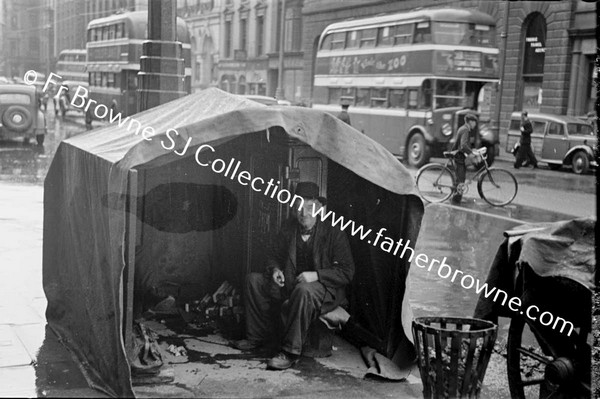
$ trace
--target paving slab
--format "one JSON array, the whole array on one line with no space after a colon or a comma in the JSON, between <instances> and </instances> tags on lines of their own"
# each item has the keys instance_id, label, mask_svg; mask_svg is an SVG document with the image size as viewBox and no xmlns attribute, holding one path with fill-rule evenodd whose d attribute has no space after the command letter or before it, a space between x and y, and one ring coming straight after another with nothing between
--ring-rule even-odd
<instances>
[{"instance_id":1,"label":"paving slab","mask_svg":"<svg viewBox=\"0 0 600 399\"><path fill-rule=\"evenodd\" d=\"M16 366L26 366L31 364L34 360L29 354L25 347L17 335L12 326L8 325L0 325L0 368Z\"/></svg>"}]
</instances>

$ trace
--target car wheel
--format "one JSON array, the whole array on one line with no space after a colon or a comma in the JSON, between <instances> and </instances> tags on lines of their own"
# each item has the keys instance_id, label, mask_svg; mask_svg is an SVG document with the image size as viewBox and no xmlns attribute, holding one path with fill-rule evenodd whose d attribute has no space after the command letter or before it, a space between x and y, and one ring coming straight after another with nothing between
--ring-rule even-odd
<instances>
[{"instance_id":1,"label":"car wheel","mask_svg":"<svg viewBox=\"0 0 600 399\"><path fill-rule=\"evenodd\" d=\"M31 113L26 107L19 105L8 106L2 117L2 121L4 126L10 130L17 132L21 132L25 131L30 127L33 122L33 118Z\"/></svg>"},{"instance_id":2,"label":"car wheel","mask_svg":"<svg viewBox=\"0 0 600 399\"><path fill-rule=\"evenodd\" d=\"M549 168L552 170L559 170L563 167L561 166L563 165L559 164L548 163Z\"/></svg>"},{"instance_id":3,"label":"car wheel","mask_svg":"<svg viewBox=\"0 0 600 399\"><path fill-rule=\"evenodd\" d=\"M587 155L587 154L582 151L579 151L573 155L572 162L573 172L577 174L584 174L588 171L589 167L589 161Z\"/></svg>"},{"instance_id":4,"label":"car wheel","mask_svg":"<svg viewBox=\"0 0 600 399\"><path fill-rule=\"evenodd\" d=\"M429 161L429 150L426 142L424 137L421 133L417 133L412 135L409 141L407 151L407 158L408 164L414 167L420 167Z\"/></svg>"}]
</instances>

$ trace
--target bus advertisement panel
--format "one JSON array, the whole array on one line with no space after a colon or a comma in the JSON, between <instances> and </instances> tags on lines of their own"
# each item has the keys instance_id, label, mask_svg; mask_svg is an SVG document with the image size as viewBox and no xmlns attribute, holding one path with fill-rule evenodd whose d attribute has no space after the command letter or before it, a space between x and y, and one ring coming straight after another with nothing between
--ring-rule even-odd
<instances>
[{"instance_id":1,"label":"bus advertisement panel","mask_svg":"<svg viewBox=\"0 0 600 399\"><path fill-rule=\"evenodd\" d=\"M118 14L94 20L88 24L87 51L87 67L90 95L91 99L103 104L125 116L137 113L138 93L138 73L140 69L140 58L142 54L142 45L147 37L147 11L138 11ZM182 42L185 71L185 89L187 93L191 93L191 48L189 34L185 21L177 17L177 32L178 40Z\"/></svg>"},{"instance_id":2,"label":"bus advertisement panel","mask_svg":"<svg viewBox=\"0 0 600 399\"><path fill-rule=\"evenodd\" d=\"M495 41L495 21L491 16L474 10L439 8L345 21L329 25L322 33L316 57L313 96L313 107L333 113L339 112L341 102L350 103L350 113L353 126L382 144L391 152L414 166L422 166L433 156L439 156L452 145L456 131L463 123L464 114L470 109L481 114L479 134L474 137L475 145L486 145L491 158L496 153L497 139L485 123L489 119L490 99L494 84L498 82L498 51Z\"/></svg>"}]
</instances>

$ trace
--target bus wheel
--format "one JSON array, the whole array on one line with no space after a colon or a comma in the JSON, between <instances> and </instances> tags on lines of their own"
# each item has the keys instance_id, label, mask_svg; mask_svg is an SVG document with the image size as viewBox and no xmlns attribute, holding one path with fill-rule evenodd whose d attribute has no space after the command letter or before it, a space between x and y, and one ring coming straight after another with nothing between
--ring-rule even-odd
<instances>
[{"instance_id":1,"label":"bus wheel","mask_svg":"<svg viewBox=\"0 0 600 399\"><path fill-rule=\"evenodd\" d=\"M407 160L409 165L417 168L422 166L429 161L429 150L426 143L424 136L420 133L416 133L410 137L407 148Z\"/></svg>"}]
</instances>

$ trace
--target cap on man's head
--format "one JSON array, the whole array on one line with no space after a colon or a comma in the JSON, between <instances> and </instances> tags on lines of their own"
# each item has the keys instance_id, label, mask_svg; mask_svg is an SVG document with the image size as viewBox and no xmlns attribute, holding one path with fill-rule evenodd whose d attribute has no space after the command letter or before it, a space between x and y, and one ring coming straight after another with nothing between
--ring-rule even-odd
<instances>
[{"instance_id":1,"label":"cap on man's head","mask_svg":"<svg viewBox=\"0 0 600 399\"><path fill-rule=\"evenodd\" d=\"M471 113L467 113L465 116L465 122L472 121L478 122L478 119L476 115Z\"/></svg>"},{"instance_id":2,"label":"cap on man's head","mask_svg":"<svg viewBox=\"0 0 600 399\"><path fill-rule=\"evenodd\" d=\"M304 181L305 182L298 182L295 190L295 194L306 199L310 199L314 200L315 199L325 205L326 199L319 195L320 191L319 187L316 183Z\"/></svg>"},{"instance_id":3,"label":"cap on man's head","mask_svg":"<svg viewBox=\"0 0 600 399\"><path fill-rule=\"evenodd\" d=\"M340 100L340 103L343 108L345 108L349 107L350 103L350 100L346 98L344 98Z\"/></svg>"}]
</instances>

